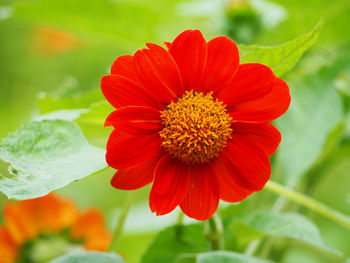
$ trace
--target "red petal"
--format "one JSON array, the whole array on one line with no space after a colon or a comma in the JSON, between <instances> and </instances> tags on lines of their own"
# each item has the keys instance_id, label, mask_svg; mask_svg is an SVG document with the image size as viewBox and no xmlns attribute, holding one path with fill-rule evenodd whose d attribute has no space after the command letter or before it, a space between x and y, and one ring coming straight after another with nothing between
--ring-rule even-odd
<instances>
[{"instance_id":1,"label":"red petal","mask_svg":"<svg viewBox=\"0 0 350 263\"><path fill-rule=\"evenodd\" d=\"M271 89L271 84L276 78L271 69L264 65L256 63L249 63L245 64L241 64L239 67L237 72L231 82L216 93L215 96L217 97L231 108L235 107L236 104L252 100L260 97L268 93Z\"/></svg>"},{"instance_id":2,"label":"red petal","mask_svg":"<svg viewBox=\"0 0 350 263\"><path fill-rule=\"evenodd\" d=\"M211 165L200 164L202 165L194 166L191 169L191 183L188 191L183 201L181 202L180 206L183 212L188 216L195 219L200 220L206 220L210 218L216 211L218 207L219 201L219 190L218 183L215 172Z\"/></svg>"},{"instance_id":3,"label":"red petal","mask_svg":"<svg viewBox=\"0 0 350 263\"><path fill-rule=\"evenodd\" d=\"M221 158L226 167L226 168L240 186L249 190L258 191L262 189L268 180L270 176L271 172L271 168L270 163L268 158L262 150L257 146L249 141L238 138L234 138L226 144L228 145L224 150Z\"/></svg>"},{"instance_id":4,"label":"red petal","mask_svg":"<svg viewBox=\"0 0 350 263\"><path fill-rule=\"evenodd\" d=\"M155 167L158 162L160 157L156 157L144 163L133 168L127 169L118 170L111 180L111 185L117 189L128 190L132 190L140 188L152 182L153 178L153 175Z\"/></svg>"},{"instance_id":5,"label":"red petal","mask_svg":"<svg viewBox=\"0 0 350 263\"><path fill-rule=\"evenodd\" d=\"M118 129L119 132L127 133L132 134L140 134L155 133L159 131L163 128L160 118L160 112L152 107L144 106L127 106L118 109L111 113L107 118L105 122L105 126L112 126Z\"/></svg>"},{"instance_id":6,"label":"red petal","mask_svg":"<svg viewBox=\"0 0 350 263\"><path fill-rule=\"evenodd\" d=\"M282 79L276 78L272 85L271 90L265 95L255 99L241 103L236 104L231 110L230 115L236 120L251 122L268 122L273 120L279 117L286 112L289 106L291 98L289 92L289 87Z\"/></svg>"},{"instance_id":7,"label":"red petal","mask_svg":"<svg viewBox=\"0 0 350 263\"><path fill-rule=\"evenodd\" d=\"M167 42L165 41L163 42L165 46L169 49L171 45L171 42Z\"/></svg>"},{"instance_id":8,"label":"red petal","mask_svg":"<svg viewBox=\"0 0 350 263\"><path fill-rule=\"evenodd\" d=\"M238 136L242 140L248 140L256 145L264 151L267 156L273 155L277 148L281 140L281 135L276 127L269 123L252 123L234 122L231 126L233 130L233 136Z\"/></svg>"},{"instance_id":9,"label":"red petal","mask_svg":"<svg viewBox=\"0 0 350 263\"><path fill-rule=\"evenodd\" d=\"M135 105L146 106L150 106L154 107L158 109L162 109L165 107L151 97L150 94L135 82L129 79L119 75L106 75L101 80L101 88L104 95L111 105L117 108L125 106Z\"/></svg>"},{"instance_id":10,"label":"red petal","mask_svg":"<svg viewBox=\"0 0 350 263\"><path fill-rule=\"evenodd\" d=\"M215 92L223 87L230 82L233 78L235 74L238 69L239 63L239 54L238 49L236 45L233 41L226 37L218 37L213 39L208 42L208 54L206 66L206 71L203 84L203 90L207 92L210 90Z\"/></svg>"},{"instance_id":11,"label":"red petal","mask_svg":"<svg viewBox=\"0 0 350 263\"><path fill-rule=\"evenodd\" d=\"M196 30L187 30L180 34L172 43L169 49L170 54L173 56L180 70L181 74L184 84L186 90L201 90L201 82L205 70L207 55L207 45L205 40L200 31Z\"/></svg>"},{"instance_id":12,"label":"red petal","mask_svg":"<svg viewBox=\"0 0 350 263\"><path fill-rule=\"evenodd\" d=\"M165 155L159 162L155 169L154 174L154 180L151 191L149 200L150 204L151 211L156 213L158 215L162 215L166 214L170 212L178 206L184 198L187 192L189 185L190 181L189 166L182 162L176 159L172 158L168 155Z\"/></svg>"},{"instance_id":13,"label":"red petal","mask_svg":"<svg viewBox=\"0 0 350 263\"><path fill-rule=\"evenodd\" d=\"M183 92L183 85L179 70L172 56L163 48L154 44L146 44L150 49L142 49L137 51L134 57L134 63L136 72L141 82L146 89L156 95L160 100L166 104L169 104L172 99L182 96Z\"/></svg>"},{"instance_id":14,"label":"red petal","mask_svg":"<svg viewBox=\"0 0 350 263\"><path fill-rule=\"evenodd\" d=\"M107 143L107 151L106 158L108 165L116 169L122 169L134 167L147 161L155 157L160 151L161 139L158 133L154 134L147 135L141 136L128 136L121 134L120 135L117 131L113 131L110 136Z\"/></svg>"},{"instance_id":15,"label":"red petal","mask_svg":"<svg viewBox=\"0 0 350 263\"><path fill-rule=\"evenodd\" d=\"M117 58L114 62L111 68L111 74L120 75L124 77L134 81L137 82L137 77L134 69L133 60L133 56L129 55L125 55Z\"/></svg>"},{"instance_id":16,"label":"red petal","mask_svg":"<svg viewBox=\"0 0 350 263\"><path fill-rule=\"evenodd\" d=\"M226 167L219 157L213 163L213 167L215 170L217 177L219 185L220 193L220 198L224 201L233 203L235 202L239 202L243 200L253 193L253 191L245 189L238 184L237 184L235 179L233 178L233 174L230 173L226 168Z\"/></svg>"}]
</instances>

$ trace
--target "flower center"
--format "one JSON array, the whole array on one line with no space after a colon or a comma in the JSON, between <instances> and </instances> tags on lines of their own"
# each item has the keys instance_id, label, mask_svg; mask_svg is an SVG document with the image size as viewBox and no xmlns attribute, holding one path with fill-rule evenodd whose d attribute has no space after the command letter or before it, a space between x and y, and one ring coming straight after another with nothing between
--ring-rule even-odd
<instances>
[{"instance_id":1,"label":"flower center","mask_svg":"<svg viewBox=\"0 0 350 263\"><path fill-rule=\"evenodd\" d=\"M178 99L177 102L171 102L164 111L161 112L162 123L164 127L160 132L160 136L163 140L162 145L169 154L187 163L195 164L208 162L219 155L219 154L226 145L227 140L231 138L231 125L232 119L226 111L226 105L216 99L214 100L211 92L205 95L201 92L193 91L186 91L182 98Z\"/></svg>"}]
</instances>

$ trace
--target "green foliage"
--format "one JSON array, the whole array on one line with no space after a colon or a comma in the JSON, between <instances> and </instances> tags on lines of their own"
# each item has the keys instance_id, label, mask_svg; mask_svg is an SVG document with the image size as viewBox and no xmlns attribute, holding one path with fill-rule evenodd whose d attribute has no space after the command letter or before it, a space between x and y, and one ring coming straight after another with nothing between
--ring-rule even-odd
<instances>
[{"instance_id":1,"label":"green foliage","mask_svg":"<svg viewBox=\"0 0 350 263\"><path fill-rule=\"evenodd\" d=\"M117 46L126 50L137 48L144 44L146 39L148 41L153 41L157 39L160 33L164 38L160 40L164 41L169 34L170 28L185 28L189 26L180 27L187 20L182 17L182 20L178 19L176 24L168 22L178 18L174 7L181 1L165 0L160 2L156 2L147 0L129 1L116 1L100 0L98 4L93 0L80 1L58 0L40 0L33 3L20 2L16 3L16 15L18 18L37 23L42 23L68 30L77 34L84 42L96 44L100 44L110 47ZM167 23L167 27L162 28L158 26L163 23Z\"/></svg>"},{"instance_id":2,"label":"green foliage","mask_svg":"<svg viewBox=\"0 0 350 263\"><path fill-rule=\"evenodd\" d=\"M226 11L226 23L225 27L228 34L230 38L239 43L248 44L252 42L261 31L263 26L261 17L250 5L243 2L240 7L230 8Z\"/></svg>"},{"instance_id":3,"label":"green foliage","mask_svg":"<svg viewBox=\"0 0 350 263\"><path fill-rule=\"evenodd\" d=\"M264 260L246 255L233 252L221 251L214 251L216 252L211 252L201 253L193 255L184 255L179 257L174 263L272 263L272 261L268 260Z\"/></svg>"},{"instance_id":4,"label":"green foliage","mask_svg":"<svg viewBox=\"0 0 350 263\"><path fill-rule=\"evenodd\" d=\"M72 121L80 117L80 115L88 111L85 109L73 109L71 110L59 110L45 114L34 117L33 121L52 120L61 120Z\"/></svg>"},{"instance_id":5,"label":"green foliage","mask_svg":"<svg viewBox=\"0 0 350 263\"><path fill-rule=\"evenodd\" d=\"M87 112L81 114L79 118L74 121L82 128L85 135L91 138L107 138L112 129L105 128L104 125L105 120L110 113L115 109L106 101L101 101L95 103L91 105Z\"/></svg>"},{"instance_id":6,"label":"green foliage","mask_svg":"<svg viewBox=\"0 0 350 263\"><path fill-rule=\"evenodd\" d=\"M266 236L289 238L307 243L332 253L341 254L327 245L322 238L318 229L314 224L305 217L299 214L293 213L278 214L274 213L268 213L264 213L250 214L233 221L230 228L235 232L244 235L247 233L254 233L255 238L260 238Z\"/></svg>"},{"instance_id":7,"label":"green foliage","mask_svg":"<svg viewBox=\"0 0 350 263\"><path fill-rule=\"evenodd\" d=\"M334 84L335 80L339 73L339 69L343 66L335 64L333 67L325 67L314 74L303 78L295 78L290 88L292 99L291 106L285 115L277 121L277 126L279 127L283 137L279 150L278 157L281 162L283 168L285 181L292 185L310 168L320 155L330 133L334 128L343 118L343 112L341 100L335 88Z\"/></svg>"},{"instance_id":8,"label":"green foliage","mask_svg":"<svg viewBox=\"0 0 350 263\"><path fill-rule=\"evenodd\" d=\"M91 146L87 142L78 126L72 122L61 120L45 120L40 122L33 122L24 125L14 133L9 134L8 138L4 139L0 147L0 158L4 161L10 163L9 175L0 177L0 190L10 198L21 199L28 199L43 196L54 190L62 187L75 180L77 180L94 173L106 167L104 155L104 150Z\"/></svg>"},{"instance_id":9,"label":"green foliage","mask_svg":"<svg viewBox=\"0 0 350 263\"><path fill-rule=\"evenodd\" d=\"M58 96L54 94L48 94L44 93L39 96L38 100L38 104L41 115L42 114L59 110L66 109L64 110L89 108L90 105L103 99L102 93L99 89L93 90L83 93L62 95Z\"/></svg>"},{"instance_id":10,"label":"green foliage","mask_svg":"<svg viewBox=\"0 0 350 263\"><path fill-rule=\"evenodd\" d=\"M67 255L63 256L60 257L51 261L50 263L123 263L125 262L121 257L114 253L91 252L90 252L74 252L76 253L71 253Z\"/></svg>"},{"instance_id":11,"label":"green foliage","mask_svg":"<svg viewBox=\"0 0 350 263\"><path fill-rule=\"evenodd\" d=\"M296 64L299 60L302 55L315 43L317 39L321 29L321 23L319 23L313 30L295 39L278 46L272 47L251 46L239 45L239 49L241 58L241 63L246 63L250 62L255 63L261 63L266 65L270 67L276 75L280 76L292 69Z\"/></svg>"},{"instance_id":12,"label":"green foliage","mask_svg":"<svg viewBox=\"0 0 350 263\"><path fill-rule=\"evenodd\" d=\"M192 224L194 225L177 226L169 227L160 232L150 246L144 255L141 261L143 263L152 263L157 262L168 263L172 263L179 254L186 253L193 253L204 252L209 250L209 244L203 235L204 228L202 224Z\"/></svg>"}]
</instances>

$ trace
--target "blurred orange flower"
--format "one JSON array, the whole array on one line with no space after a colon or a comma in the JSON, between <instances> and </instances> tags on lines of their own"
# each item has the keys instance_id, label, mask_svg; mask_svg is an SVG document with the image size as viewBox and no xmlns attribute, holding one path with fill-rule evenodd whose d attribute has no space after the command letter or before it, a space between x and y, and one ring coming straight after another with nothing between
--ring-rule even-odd
<instances>
[{"instance_id":1,"label":"blurred orange flower","mask_svg":"<svg viewBox=\"0 0 350 263\"><path fill-rule=\"evenodd\" d=\"M32 37L32 48L34 52L44 56L51 55L55 55L75 49L82 46L83 42L70 33L53 28L45 26L37 26L34 31Z\"/></svg>"},{"instance_id":2,"label":"blurred orange flower","mask_svg":"<svg viewBox=\"0 0 350 263\"><path fill-rule=\"evenodd\" d=\"M0 247L1 263L12 263L19 259L25 262L33 256L27 254L34 251L35 244L39 244L40 238L45 244L45 249L50 248L48 244L47 240L63 240L64 246L64 251L60 245L60 252L68 252L70 247L76 249L84 248L88 250L102 251L106 250L111 240L111 236L104 223L104 218L101 212L95 209L91 209L81 213L72 201L52 194L36 199L14 202L9 202L4 205L3 216L5 221L4 225L0 226ZM57 246L55 251L53 252L57 254Z\"/></svg>"}]
</instances>

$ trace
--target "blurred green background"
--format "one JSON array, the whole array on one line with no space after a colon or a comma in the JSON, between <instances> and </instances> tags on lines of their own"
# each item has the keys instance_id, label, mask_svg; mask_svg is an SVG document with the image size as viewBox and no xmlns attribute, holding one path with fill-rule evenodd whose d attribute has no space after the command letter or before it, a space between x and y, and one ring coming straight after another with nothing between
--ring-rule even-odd
<instances>
[{"instance_id":1,"label":"blurred green background","mask_svg":"<svg viewBox=\"0 0 350 263\"><path fill-rule=\"evenodd\" d=\"M315 112L328 111L328 108L309 108L307 99L323 85L332 85L340 91L336 106L328 102L326 93L323 107L341 107L346 121L350 79L348 54L350 45L350 0L327 1L323 0L276 0L234 1L204 0L200 1L164 0L160 1L144 0L7 0L0 0L0 138L5 138L9 132L17 129L22 123L30 120L40 112L44 113L60 108L86 108L98 97L102 98L99 89L100 78L107 73L115 58L124 54L132 54L147 42L161 43L172 40L185 29L200 29L207 39L220 35L227 35L239 43L265 45L278 45L309 31L323 18L324 25L317 43L303 58L294 70L284 76L291 88L297 90L299 85L311 89L311 94L292 92L296 98L295 102L304 103L305 116L311 120ZM302 173L306 173L299 185L302 190L319 200L345 213L350 213L350 143L348 131L344 131L336 142L330 141L329 151L322 147L330 140L329 133L335 126L328 129L319 142L322 146L317 151L316 158L302 169ZM157 231L176 221L176 212L166 217L157 218L149 212L147 204L148 188L138 191L138 201L127 221L126 234L121 244L121 251L130 262L137 262ZM109 182L113 172L110 168L104 172L73 183L58 192L64 195L72 197L82 209L91 206L100 207L104 212L111 228L120 207L128 193L111 188ZM318 225L325 240L331 245L349 256L350 252L350 235L340 227L325 219L290 204L287 208L300 211L309 216ZM282 255L275 253L280 262L331 262L321 256L302 247L290 246ZM302 138L304 129L302 120L298 131L282 123L292 118L287 116L281 123L282 133L287 142L302 143L311 137ZM277 197L263 191L248 199L247 209L269 208ZM98 140L85 129L86 135L93 144L103 146L106 140ZM277 161L274 177L283 182L283 173L279 173ZM333 116L320 115L322 123L332 120ZM1 195L1 203L6 199Z\"/></svg>"}]
</instances>

